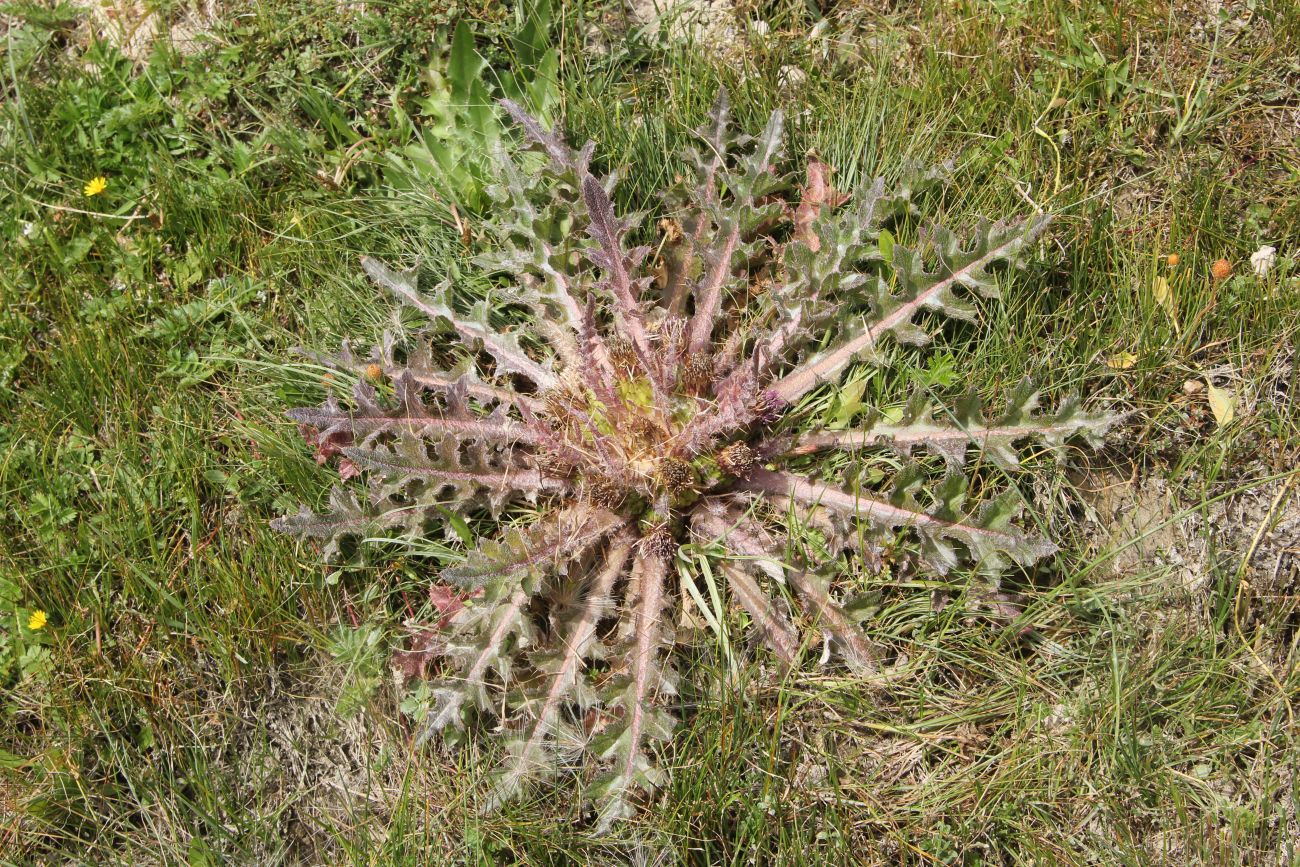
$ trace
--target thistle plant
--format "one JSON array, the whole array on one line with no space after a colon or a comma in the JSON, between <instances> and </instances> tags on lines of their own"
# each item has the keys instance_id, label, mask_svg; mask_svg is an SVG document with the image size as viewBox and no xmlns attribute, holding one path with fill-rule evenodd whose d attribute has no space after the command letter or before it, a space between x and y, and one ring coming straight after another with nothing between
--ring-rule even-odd
<instances>
[{"instance_id":1,"label":"thistle plant","mask_svg":"<svg viewBox=\"0 0 1300 867\"><path fill-rule=\"evenodd\" d=\"M509 101L502 103L547 167L528 178L502 153L495 222L478 264L504 284L497 304L466 303L449 283L421 289L416 274L364 259L368 276L431 322L412 345L388 337L366 357L350 350L317 359L358 378L350 400L290 411L323 451L339 453L370 482L364 495L340 486L323 515L307 511L277 521L279 529L326 541L327 556L375 536L426 537L451 513L497 520L501 530L440 574L433 588L443 619L420 643L433 702L421 724L425 736L491 719L506 733L506 755L493 781L490 805L515 795L524 781L555 775L563 749L582 742L604 769L585 792L604 825L629 814L639 796L663 782L650 750L674 728L668 707L677 691L675 614L692 578L682 548L713 556L726 593L778 666L792 668L818 633L836 650L839 663L867 679L886 675L889 660L847 605L836 579L850 555L868 563L875 547L901 541L915 548L917 562L941 574L963 564L992 580L1009 568L1030 566L1056 549L1014 524L1020 504L1010 492L969 505L966 458L973 451L1010 468L1029 439L1060 452L1072 436L1095 442L1110 422L1069 400L1045 413L1026 384L991 418L972 397L945 413L918 397L899 419L873 413L856 430L809 430L801 399L860 364L879 364L887 340L923 345L940 317L976 318L971 296L998 297L994 266L1011 266L1048 223L1042 215L1006 224L979 223L964 243L948 230L930 226L916 248L881 238L889 224L916 216L918 196L941 183L942 171L891 188L876 178L843 196L832 187L829 167L813 158L799 186L778 172L783 118L778 110L755 139L731 131L725 92L717 100L690 156L693 172L668 192L657 247L632 245L641 218L617 215L610 196L618 179L593 172L591 143L576 151ZM896 451L903 466L889 486L791 469L818 465L809 455L839 451L857 458L880 448ZM813 563L788 543L792 524L814 533L831 555Z\"/></svg>"}]
</instances>

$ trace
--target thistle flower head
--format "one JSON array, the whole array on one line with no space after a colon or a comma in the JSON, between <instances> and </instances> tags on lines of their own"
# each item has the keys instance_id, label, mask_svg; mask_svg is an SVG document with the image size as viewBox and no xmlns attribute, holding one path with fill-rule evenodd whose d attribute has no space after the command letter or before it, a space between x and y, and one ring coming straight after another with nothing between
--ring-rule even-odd
<instances>
[{"instance_id":1,"label":"thistle flower head","mask_svg":"<svg viewBox=\"0 0 1300 867\"><path fill-rule=\"evenodd\" d=\"M656 469L657 476L656 481L671 494L678 494L691 490L697 480L695 470L690 463L680 458L668 456L659 460Z\"/></svg>"},{"instance_id":2,"label":"thistle flower head","mask_svg":"<svg viewBox=\"0 0 1300 867\"><path fill-rule=\"evenodd\" d=\"M638 550L641 555L648 558L662 561L671 558L677 549L677 541L669 526L665 523L657 523L643 530L638 546Z\"/></svg>"},{"instance_id":3,"label":"thistle flower head","mask_svg":"<svg viewBox=\"0 0 1300 867\"><path fill-rule=\"evenodd\" d=\"M741 440L730 444L717 453L717 462L720 468L729 475L743 478L749 475L756 463L756 454L751 446Z\"/></svg>"}]
</instances>

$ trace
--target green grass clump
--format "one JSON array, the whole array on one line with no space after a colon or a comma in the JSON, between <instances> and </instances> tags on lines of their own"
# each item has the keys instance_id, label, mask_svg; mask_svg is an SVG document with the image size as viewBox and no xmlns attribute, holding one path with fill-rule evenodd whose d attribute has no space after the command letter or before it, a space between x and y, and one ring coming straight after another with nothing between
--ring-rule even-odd
<instances>
[{"instance_id":1,"label":"green grass clump","mask_svg":"<svg viewBox=\"0 0 1300 867\"><path fill-rule=\"evenodd\" d=\"M360 255L411 262L476 287L483 278L465 262L478 226L443 188L395 181L388 156L414 142L427 66L445 63L456 24L471 19L490 96L506 92L493 73L521 74L515 13L499 6L261 4L225 17L183 55L162 40L128 57L83 11L11 4L0 49L0 234L0 741L0 858L14 863L737 863L1286 863L1296 857L1294 532L1296 251L1300 173L1292 117L1300 17L1288 2L1206 8L996 1L813 13L807 4L776 3L743 12L723 56L625 27L619 8L575 3L552 10L547 38L559 55L555 110L573 139L600 142L604 170L634 164L620 207L660 209L654 195L684 169L674 158L723 84L747 130L780 105L791 119L787 153L814 152L839 170L838 187L898 165L955 159L957 182L939 204L944 223L1038 208L1058 214L1048 249L979 328L947 327L929 356L902 350L825 403L830 421L853 403L898 407L918 385L947 398L975 382L995 397L1025 374L1131 412L1124 440L1083 475L1052 471L1032 495L1044 530L1067 544L1053 564L1020 578L1010 619L960 578L942 579L897 560L861 579L879 592L870 628L907 652L916 675L882 694L812 668L778 681L726 651L744 623L719 606L717 651L699 659L735 685L696 700L663 761L674 782L614 838L592 838L578 805L538 796L486 818L474 809L494 748L473 741L457 753L413 749L387 669L393 635L429 619L427 559L331 571L267 525L302 501L318 506L336 471L317 464L279 408L321 400L323 369L283 361L292 345L323 347L401 327L358 274ZM1236 400L1236 420L1219 426L1206 399L1206 380ZM1247 260L1262 243L1278 247L1278 268L1257 279ZM190 9L162 4L163 31ZM1232 277L1213 280L1211 262L1232 261ZM1169 282L1170 305L1152 294L1157 276ZM100 175L108 188L88 199L82 187Z\"/></svg>"}]
</instances>

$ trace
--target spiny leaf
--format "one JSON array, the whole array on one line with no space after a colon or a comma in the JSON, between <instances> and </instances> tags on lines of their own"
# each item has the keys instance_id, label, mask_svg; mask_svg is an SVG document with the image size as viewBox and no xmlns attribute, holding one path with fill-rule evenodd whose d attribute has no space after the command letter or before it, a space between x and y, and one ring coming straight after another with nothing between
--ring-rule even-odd
<instances>
[{"instance_id":1,"label":"spiny leaf","mask_svg":"<svg viewBox=\"0 0 1300 867\"><path fill-rule=\"evenodd\" d=\"M453 624L453 633L447 640L442 654L449 662L457 675L442 678L431 684L433 706L421 723L416 744L422 744L432 735L451 725L463 728L466 706L483 710L492 707L485 678L498 666L509 652L508 639L514 635L525 645L531 642L532 630L522 611L531 596L522 588L516 587L503 597L490 597L482 602L462 609Z\"/></svg>"},{"instance_id":2,"label":"spiny leaf","mask_svg":"<svg viewBox=\"0 0 1300 867\"><path fill-rule=\"evenodd\" d=\"M860 677L869 677L879 671L879 653L861 629L844 610L831 597L828 580L822 576L807 570L795 569L789 575L789 581L799 595L808 605L811 613L833 638L848 668Z\"/></svg>"},{"instance_id":3,"label":"spiny leaf","mask_svg":"<svg viewBox=\"0 0 1300 867\"><path fill-rule=\"evenodd\" d=\"M733 596L750 616L760 637L786 667L793 667L797 660L800 642L797 634L787 618L776 609L770 596L761 590L751 573L760 567L756 561L746 562L724 562L721 567ZM724 517L716 512L705 511L697 514L693 523L698 534L705 539L723 540L729 537L738 521L734 516ZM747 557L767 556L767 551L759 552L757 546L751 546L740 552Z\"/></svg>"},{"instance_id":4,"label":"spiny leaf","mask_svg":"<svg viewBox=\"0 0 1300 867\"><path fill-rule=\"evenodd\" d=\"M420 436L404 433L388 446L367 448L357 447L346 448L342 451L358 467L376 471L385 477L389 483L384 493L391 495L414 488L420 496L431 502L444 497L441 505L452 505L461 509L487 504L495 516L510 502L521 497L532 501L541 491L563 487L562 481L544 476L539 470L518 465L516 456L497 457L483 442L472 443L467 451L461 448L461 440L447 433L431 442Z\"/></svg>"},{"instance_id":5,"label":"spiny leaf","mask_svg":"<svg viewBox=\"0 0 1300 867\"><path fill-rule=\"evenodd\" d=\"M849 363L871 350L884 334L892 333L903 342L925 343L929 338L911 323L912 317L922 309L930 309L951 315L970 316L970 306L956 298L952 291L957 285L987 293L995 291L987 267L996 262L1013 258L1025 244L1037 237L1047 225L1048 217L1038 216L1018 225L999 227L986 224L980 227L970 248L964 251L946 243L940 245L940 267L934 272L925 272L919 253L895 244L893 266L899 284L897 293L880 293L873 298L871 315L844 333L835 347L814 357L777 381L772 389L783 399L791 403L820 383L837 377Z\"/></svg>"},{"instance_id":6,"label":"spiny leaf","mask_svg":"<svg viewBox=\"0 0 1300 867\"><path fill-rule=\"evenodd\" d=\"M606 691L607 707L622 714L595 746L597 756L612 763L609 771L595 782L587 792L588 799L598 803L598 827L605 830L617 819L627 817L632 808L630 799L637 790L650 792L663 783L663 774L651 765L644 751L646 738L668 740L674 721L654 704L655 692L666 687L658 657L661 648L661 624L666 603L664 594L668 562L662 557L638 553L634 565L639 595L635 603L634 642L622 673Z\"/></svg>"},{"instance_id":7,"label":"spiny leaf","mask_svg":"<svg viewBox=\"0 0 1300 867\"><path fill-rule=\"evenodd\" d=\"M649 338L645 328L645 317L638 301L628 267L635 267L635 260L624 253L622 242L625 227L615 219L609 195L591 175L583 178L582 193L590 214L589 233L598 246L588 253L593 262L604 271L604 278L601 282L613 296L618 314L616 320L625 337L632 343L644 371L653 374L655 367L652 362Z\"/></svg>"},{"instance_id":8,"label":"spiny leaf","mask_svg":"<svg viewBox=\"0 0 1300 867\"><path fill-rule=\"evenodd\" d=\"M345 340L337 353L323 353L297 347L294 352L322 365L358 378L369 378L377 367L380 376L395 380L403 374L422 389L437 393L446 393L453 389L462 389L466 397L490 405L537 406L537 402L529 396L483 382L474 371L470 359L465 359L448 371L433 363L433 351L428 337L418 338L403 364L396 360L396 337L390 332L385 332L381 344L374 346L368 356L362 358L352 350L349 341Z\"/></svg>"},{"instance_id":9,"label":"spiny leaf","mask_svg":"<svg viewBox=\"0 0 1300 867\"><path fill-rule=\"evenodd\" d=\"M452 585L468 588L480 587L489 581L519 582L527 574L536 571L563 570L573 556L581 553L626 522L607 510L574 507L553 514L523 530L507 532L502 542L483 540L478 550L470 555L463 564L443 569L442 579Z\"/></svg>"},{"instance_id":10,"label":"spiny leaf","mask_svg":"<svg viewBox=\"0 0 1300 867\"><path fill-rule=\"evenodd\" d=\"M538 430L500 415L488 418L475 417L463 406L450 406L443 412L431 411L420 397L415 378L403 370L394 384L399 403L392 409L383 409L374 402L372 389L364 383L358 383L358 398L356 408L344 409L332 398L319 408L299 408L288 411L287 415L296 422L317 428L323 437L345 431L355 443L368 444L382 434L399 433L427 436L447 435L461 439L488 441L507 445L513 443L538 445L543 441ZM453 384L446 389L449 395L462 400L467 389Z\"/></svg>"},{"instance_id":11,"label":"spiny leaf","mask_svg":"<svg viewBox=\"0 0 1300 867\"><path fill-rule=\"evenodd\" d=\"M561 137L546 129L524 109L512 100L504 99L500 103L515 122L520 125L530 142L540 147L550 158L555 169L572 172L581 176L586 174L591 152L591 143L580 152L575 153Z\"/></svg>"},{"instance_id":12,"label":"spiny leaf","mask_svg":"<svg viewBox=\"0 0 1300 867\"><path fill-rule=\"evenodd\" d=\"M479 304L471 315L464 316L455 312L446 296L449 290L444 285L434 297L421 293L417 290L415 271L398 272L388 268L374 259L363 257L362 264L369 276L377 283L389 289L399 300L421 311L432 319L447 321L472 351L480 347L490 354L496 363L499 374L519 373L529 378L540 388L553 387L557 382L555 375L545 366L531 359L524 351L515 337L494 331L488 321L486 304Z\"/></svg>"},{"instance_id":13,"label":"spiny leaf","mask_svg":"<svg viewBox=\"0 0 1300 867\"><path fill-rule=\"evenodd\" d=\"M731 194L729 203L718 202L711 186L701 192L707 205L691 241L696 253L706 264L704 276L693 288L696 308L686 332L689 352L700 353L707 349L720 310L723 290L730 278L734 260L748 248L742 242L760 227L777 218L780 208L758 204L759 199L781 188L786 180L770 171L781 146L784 115L778 110L772 114L767 126L751 151L739 160L737 170L728 172L725 160L709 164L708 180L711 185L715 173L722 175ZM705 216L714 228L711 242L704 242ZM725 109L721 113L720 122L725 122Z\"/></svg>"},{"instance_id":14,"label":"spiny leaf","mask_svg":"<svg viewBox=\"0 0 1300 867\"><path fill-rule=\"evenodd\" d=\"M414 532L424 524L431 510L419 504L395 504L363 505L352 491L342 487L335 487L331 492L329 501L330 512L317 514L303 506L298 514L277 518L271 522L272 529L306 538L327 540L323 555L327 562L335 560L341 552L340 545L348 538L363 538L398 527Z\"/></svg>"},{"instance_id":15,"label":"spiny leaf","mask_svg":"<svg viewBox=\"0 0 1300 867\"><path fill-rule=\"evenodd\" d=\"M878 421L861 430L820 432L801 437L789 452L793 454L805 454L828 448L852 450L881 446L891 447L907 458L916 446L925 446L939 454L956 470L965 464L968 448L973 445L1005 469L1017 466L1020 458L1014 444L1030 438L1040 439L1060 457L1064 457L1065 443L1074 436L1082 437L1090 444L1096 444L1116 419L1110 415L1093 415L1082 412L1077 398L1067 398L1055 414L1035 414L1039 395L1027 379L1013 394L1004 412L992 419L986 419L981 411L977 396L972 393L965 398L952 418L946 418L922 394L914 398L897 424Z\"/></svg>"},{"instance_id":16,"label":"spiny leaf","mask_svg":"<svg viewBox=\"0 0 1300 867\"><path fill-rule=\"evenodd\" d=\"M548 779L554 772L554 759L549 753L548 742L554 732L564 703L576 691L584 676L581 670L583 660L590 652L599 620L612 606L611 593L631 553L633 541L630 535L624 534L614 540L605 556L605 562L586 592L586 600L570 622L566 638L553 656L536 667L548 676L546 691L535 705L526 707L532 714L532 723L516 731L507 742L507 761L494 775L493 790L488 806L493 807L515 796L523 779Z\"/></svg>"},{"instance_id":17,"label":"spiny leaf","mask_svg":"<svg viewBox=\"0 0 1300 867\"><path fill-rule=\"evenodd\" d=\"M905 527L914 529L920 537L927 562L943 575L959 561L950 541L960 541L972 552L980 568L995 574L1006 567L1008 558L1021 565L1029 565L1057 550L1051 543L1026 537L1008 523L1017 510L1013 500L1005 498L988 502L973 516L963 514L957 508L964 499L965 478L950 474L935 494L941 505L928 512L916 502L913 492L918 482L916 477L901 477L889 502L810 481L798 476L765 470L755 470L737 489L778 496L840 512L875 526L892 530Z\"/></svg>"}]
</instances>

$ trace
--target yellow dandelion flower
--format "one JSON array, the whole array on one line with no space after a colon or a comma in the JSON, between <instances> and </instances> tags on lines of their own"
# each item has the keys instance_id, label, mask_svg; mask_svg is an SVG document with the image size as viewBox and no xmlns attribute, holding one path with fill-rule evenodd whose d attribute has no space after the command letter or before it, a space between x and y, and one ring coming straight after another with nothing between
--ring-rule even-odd
<instances>
[{"instance_id":1,"label":"yellow dandelion flower","mask_svg":"<svg viewBox=\"0 0 1300 867\"><path fill-rule=\"evenodd\" d=\"M38 609L31 612L27 622L28 630L37 631L45 627L47 623L47 614L42 610Z\"/></svg>"},{"instance_id":2,"label":"yellow dandelion flower","mask_svg":"<svg viewBox=\"0 0 1300 867\"><path fill-rule=\"evenodd\" d=\"M100 194L107 188L108 182L104 176L97 176L85 184L83 191L85 196L90 197Z\"/></svg>"}]
</instances>

